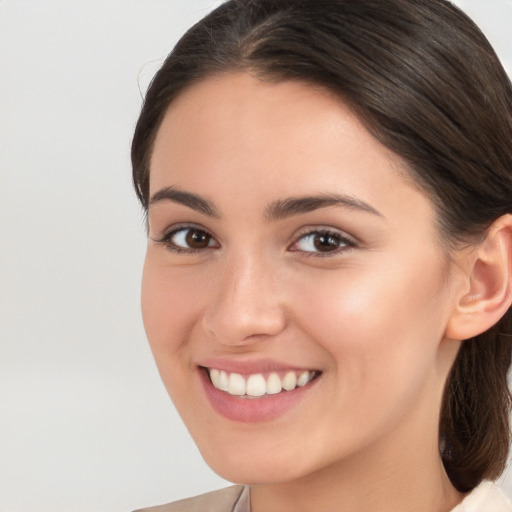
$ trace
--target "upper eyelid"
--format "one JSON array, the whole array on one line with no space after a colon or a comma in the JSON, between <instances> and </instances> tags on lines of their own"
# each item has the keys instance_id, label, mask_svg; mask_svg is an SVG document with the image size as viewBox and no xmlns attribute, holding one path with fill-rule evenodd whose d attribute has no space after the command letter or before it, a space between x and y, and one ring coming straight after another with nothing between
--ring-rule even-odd
<instances>
[{"instance_id":1,"label":"upper eyelid","mask_svg":"<svg viewBox=\"0 0 512 512\"><path fill-rule=\"evenodd\" d=\"M341 238L346 240L355 245L359 244L360 242L357 237L354 236L341 229L328 226L307 226L297 231L293 238L295 244L299 240L305 236L317 233L324 234L333 234L338 236Z\"/></svg>"},{"instance_id":2,"label":"upper eyelid","mask_svg":"<svg viewBox=\"0 0 512 512\"><path fill-rule=\"evenodd\" d=\"M203 231L209 234L213 238L217 240L217 238L211 230L204 227L199 224L187 222L174 224L164 229L162 235L158 237L152 239L157 242L162 242L168 240L172 236L178 232L183 230L190 229L195 229L199 231Z\"/></svg>"}]
</instances>

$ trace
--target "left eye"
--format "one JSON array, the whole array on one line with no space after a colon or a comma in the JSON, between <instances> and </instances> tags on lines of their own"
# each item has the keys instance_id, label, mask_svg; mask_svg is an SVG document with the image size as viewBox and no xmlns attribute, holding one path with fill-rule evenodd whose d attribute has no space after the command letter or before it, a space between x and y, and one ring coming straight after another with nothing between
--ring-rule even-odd
<instances>
[{"instance_id":1,"label":"left eye","mask_svg":"<svg viewBox=\"0 0 512 512\"><path fill-rule=\"evenodd\" d=\"M330 253L338 251L341 249L355 246L352 242L338 233L326 231L319 231L317 232L310 232L300 237L292 246L291 250L309 253Z\"/></svg>"},{"instance_id":2,"label":"left eye","mask_svg":"<svg viewBox=\"0 0 512 512\"><path fill-rule=\"evenodd\" d=\"M175 230L161 240L170 249L176 252L198 251L213 247L217 247L217 243L210 233L201 229L193 227L184 227Z\"/></svg>"}]
</instances>

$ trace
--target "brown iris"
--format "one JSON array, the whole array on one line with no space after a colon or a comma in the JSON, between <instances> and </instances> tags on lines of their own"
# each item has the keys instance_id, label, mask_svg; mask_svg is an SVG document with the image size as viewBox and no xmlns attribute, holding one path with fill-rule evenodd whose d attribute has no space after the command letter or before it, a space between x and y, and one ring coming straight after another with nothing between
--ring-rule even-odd
<instances>
[{"instance_id":1,"label":"brown iris","mask_svg":"<svg viewBox=\"0 0 512 512\"><path fill-rule=\"evenodd\" d=\"M327 233L322 233L314 236L313 244L316 249L320 252L327 252L335 250L339 248L340 240L336 237L331 234Z\"/></svg>"},{"instance_id":2,"label":"brown iris","mask_svg":"<svg viewBox=\"0 0 512 512\"><path fill-rule=\"evenodd\" d=\"M196 230L190 229L187 234L185 239L188 246L192 249L203 249L208 247L210 243L211 239L211 235L204 231L200 230Z\"/></svg>"}]
</instances>

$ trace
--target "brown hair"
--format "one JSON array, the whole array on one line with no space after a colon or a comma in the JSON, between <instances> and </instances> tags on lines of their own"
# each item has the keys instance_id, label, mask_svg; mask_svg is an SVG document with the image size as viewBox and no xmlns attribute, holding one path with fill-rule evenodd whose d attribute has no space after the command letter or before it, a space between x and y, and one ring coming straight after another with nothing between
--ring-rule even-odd
<instances>
[{"instance_id":1,"label":"brown hair","mask_svg":"<svg viewBox=\"0 0 512 512\"><path fill-rule=\"evenodd\" d=\"M512 210L512 85L487 39L469 18L445 0L232 0L223 4L189 30L168 57L149 88L135 132L132 147L133 178L137 194L146 209L149 201L149 166L154 139L169 103L186 88L212 74L244 70L268 81L298 80L327 88L352 107L373 135L405 161L414 180L431 198L437 210L441 234L446 245L452 248L482 237L494 220ZM469 491L484 478L497 478L504 469L509 446L509 415L511 400L506 378L511 359L512 309L496 326L473 339L464 341L446 385L440 421L441 453L445 467L454 485L461 491Z\"/></svg>"}]
</instances>

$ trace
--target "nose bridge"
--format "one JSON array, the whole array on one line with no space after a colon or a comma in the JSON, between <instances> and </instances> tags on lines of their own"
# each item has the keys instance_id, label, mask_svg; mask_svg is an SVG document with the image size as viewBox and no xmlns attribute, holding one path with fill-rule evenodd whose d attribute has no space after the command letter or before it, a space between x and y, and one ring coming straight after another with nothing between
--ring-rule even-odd
<instances>
[{"instance_id":1,"label":"nose bridge","mask_svg":"<svg viewBox=\"0 0 512 512\"><path fill-rule=\"evenodd\" d=\"M284 311L278 295L276 278L277 270L270 260L260 253L246 249L234 253L224 260L223 265L215 279L216 293L204 316L204 326L206 331L222 343L240 345L245 344L262 336L276 335L284 326Z\"/></svg>"}]
</instances>

